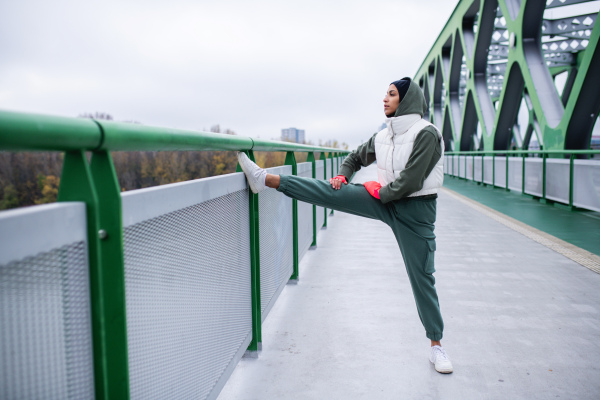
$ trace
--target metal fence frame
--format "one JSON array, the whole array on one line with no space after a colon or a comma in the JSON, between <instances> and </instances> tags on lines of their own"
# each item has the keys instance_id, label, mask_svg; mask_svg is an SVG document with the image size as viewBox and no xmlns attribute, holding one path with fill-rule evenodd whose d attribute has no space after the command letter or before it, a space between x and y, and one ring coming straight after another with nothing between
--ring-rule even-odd
<instances>
[{"instance_id":1,"label":"metal fence frame","mask_svg":"<svg viewBox=\"0 0 600 400\"><path fill-rule=\"evenodd\" d=\"M520 177L521 188L517 190L523 194L538 198L543 202L548 202L564 204L571 209L579 208L600 211L600 208L580 203L574 205L574 189L577 183L575 179L575 169L580 165L591 163L600 165L600 161L577 159L578 156L600 155L600 150L514 150L512 151L477 151L449 152L445 153L445 174L485 185L502 188L508 191L517 189L511 182L520 181L510 172L514 169L509 166L515 164L515 160L519 160L520 167L518 173ZM563 164L569 164L568 175L568 199L552 194L548 195L549 182L547 170L550 163ZM539 177L533 177L526 173L534 163L540 165ZM466 174L467 162L470 158L473 166L481 166L481 168L474 168L471 177ZM498 164L502 164L503 171L497 171ZM532 189L532 185L540 188L538 190ZM505 178L498 182L498 176Z\"/></svg>"},{"instance_id":2,"label":"metal fence frame","mask_svg":"<svg viewBox=\"0 0 600 400\"><path fill-rule=\"evenodd\" d=\"M296 152L308 152L307 160L313 163L313 177L315 177L315 152L333 167L340 164L342 156L350 152L344 150L213 133L189 131L89 119L71 118L4 111L0 111L0 151L60 151L65 153L58 198L59 202L84 202L86 210L93 342L95 395L97 399L129 399L128 349L126 323L122 197L110 151L138 151L225 150L246 152L253 161L255 151L286 151L285 165L291 166L293 176L297 175ZM255 353L261 346L260 269L259 216L259 195L249 192L249 205L252 301L252 340L247 350ZM289 280L298 280L298 221L297 200L293 200L292 212L293 232L293 272ZM316 245L316 223L314 223L312 244ZM91 155L89 162L87 156L88 151Z\"/></svg>"}]
</instances>

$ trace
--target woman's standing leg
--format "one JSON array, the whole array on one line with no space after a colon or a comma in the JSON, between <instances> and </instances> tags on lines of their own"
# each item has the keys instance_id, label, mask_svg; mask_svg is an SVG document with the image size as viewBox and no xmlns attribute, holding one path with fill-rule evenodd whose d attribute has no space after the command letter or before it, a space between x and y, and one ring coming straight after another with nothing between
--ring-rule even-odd
<instances>
[{"instance_id":1,"label":"woman's standing leg","mask_svg":"<svg viewBox=\"0 0 600 400\"><path fill-rule=\"evenodd\" d=\"M432 341L438 341L442 339L444 326L435 285L435 266L434 259L436 247L434 231L434 226L436 214L436 199L422 200L415 199L394 203L395 222L390 224L395 235L402 254L413 292L419 316L426 331L426 336Z\"/></svg>"}]
</instances>

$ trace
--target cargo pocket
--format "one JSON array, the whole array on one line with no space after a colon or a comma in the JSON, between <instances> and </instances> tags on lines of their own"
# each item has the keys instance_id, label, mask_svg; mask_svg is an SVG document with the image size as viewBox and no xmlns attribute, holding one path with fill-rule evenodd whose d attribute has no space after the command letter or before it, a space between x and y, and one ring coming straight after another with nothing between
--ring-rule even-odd
<instances>
[{"instance_id":1,"label":"cargo pocket","mask_svg":"<svg viewBox=\"0 0 600 400\"><path fill-rule=\"evenodd\" d=\"M436 248L436 244L435 240L427 240L427 255L425 264L424 268L424 272L428 274L433 274L435 271L435 263L434 261Z\"/></svg>"}]
</instances>

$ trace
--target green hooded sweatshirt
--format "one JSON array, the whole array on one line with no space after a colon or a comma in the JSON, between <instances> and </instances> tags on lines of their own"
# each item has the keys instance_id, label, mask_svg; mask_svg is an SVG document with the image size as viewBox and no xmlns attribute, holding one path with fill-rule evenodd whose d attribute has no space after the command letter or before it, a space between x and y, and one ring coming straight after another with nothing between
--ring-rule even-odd
<instances>
[{"instance_id":1,"label":"green hooded sweatshirt","mask_svg":"<svg viewBox=\"0 0 600 400\"><path fill-rule=\"evenodd\" d=\"M441 141L434 127L428 126L417 134L413 147L405 168L396 179L388 185L382 187L379 192L380 200L384 203L405 198L421 189L425 180L431 172L441 157L442 151ZM339 174L345 176L348 182L352 175L362 167L367 166L376 161L375 148L376 132L367 142L362 144L347 157L340 168ZM419 114L422 118L427 109L427 105L422 91L418 85L411 80L406 94L399 104L393 117L397 117L409 114Z\"/></svg>"}]
</instances>

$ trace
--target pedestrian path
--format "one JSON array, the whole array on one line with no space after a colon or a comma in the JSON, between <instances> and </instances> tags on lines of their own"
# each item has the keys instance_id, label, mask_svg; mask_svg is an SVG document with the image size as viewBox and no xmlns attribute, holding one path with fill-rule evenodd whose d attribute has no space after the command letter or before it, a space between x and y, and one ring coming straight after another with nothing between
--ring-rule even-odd
<instances>
[{"instance_id":1,"label":"pedestrian path","mask_svg":"<svg viewBox=\"0 0 600 400\"><path fill-rule=\"evenodd\" d=\"M599 370L600 348L600 275L520 233L457 198L452 192L442 191L438 200L436 278L441 308L446 327L443 343L454 365L455 373L448 375L439 375L428 361L429 343L419 319L400 253L390 229L383 223L336 212L329 225L327 234L318 236L318 251L311 251L302 259L299 284L286 287L263 325L263 348L258 359L245 358L239 364L218 399L550 399L596 399L600 390ZM371 167L361 170L355 177L355 181L375 180L375 170Z\"/></svg>"}]
</instances>

